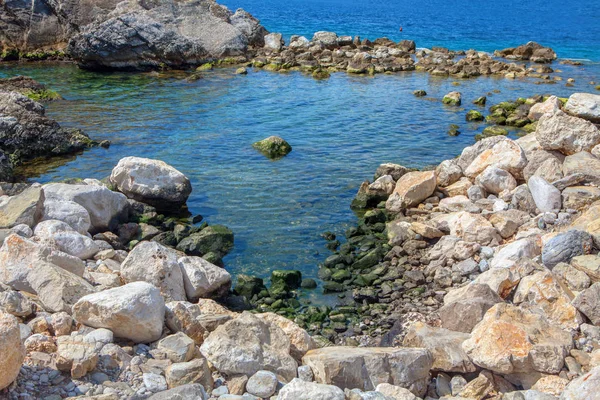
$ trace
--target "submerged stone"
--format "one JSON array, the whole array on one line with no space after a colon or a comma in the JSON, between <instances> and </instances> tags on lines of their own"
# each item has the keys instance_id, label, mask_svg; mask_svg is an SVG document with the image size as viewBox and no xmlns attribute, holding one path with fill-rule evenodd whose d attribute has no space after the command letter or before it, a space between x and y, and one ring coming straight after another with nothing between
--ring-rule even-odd
<instances>
[{"instance_id":1,"label":"submerged stone","mask_svg":"<svg viewBox=\"0 0 600 400\"><path fill-rule=\"evenodd\" d=\"M290 144L280 137L276 136L271 136L263 140L256 142L252 145L255 149L259 151L269 158L274 159L278 159L283 157L293 150Z\"/></svg>"}]
</instances>

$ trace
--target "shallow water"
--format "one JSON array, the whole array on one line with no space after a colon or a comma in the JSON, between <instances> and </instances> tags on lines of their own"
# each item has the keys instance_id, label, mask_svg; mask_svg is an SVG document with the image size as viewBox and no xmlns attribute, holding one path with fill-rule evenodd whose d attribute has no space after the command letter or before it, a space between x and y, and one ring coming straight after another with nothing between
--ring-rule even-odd
<instances>
[{"instance_id":1,"label":"shallow water","mask_svg":"<svg viewBox=\"0 0 600 400\"><path fill-rule=\"evenodd\" d=\"M533 85L534 79L515 80L491 78L462 80L454 87L452 79L438 78L419 72L363 77L337 73L324 82L299 73L275 73L253 70L246 76L234 75L234 69L220 69L206 74L204 79L189 84L181 73L166 75L119 73L101 74L82 71L71 65L27 65L0 66L0 76L26 74L44 82L64 96L66 100L48 104L46 112L64 126L83 128L93 139L113 141L110 149L93 149L62 166L53 168L36 179L43 182L74 177L105 178L122 156L139 156L160 159L176 167L190 177L194 189L188 203L191 212L203 214L209 223L229 226L235 232L235 249L225 259L228 270L235 274L245 272L267 277L273 268L300 269L306 277L316 277L317 264L329 255L319 234L328 230L340 234L356 221L349 205L361 182L370 177L381 162L393 162L413 167L435 164L460 153L486 125L465 122L465 115L475 98L488 93L488 104L546 92L568 97L571 92L590 90L589 79L600 76L597 65L585 67L556 66L565 69L561 76L576 78L575 88L566 88L563 82L553 85ZM251 148L251 143L271 135L280 135L290 142L294 150L282 160L270 161ZM441 105L440 98L452 89L463 92L463 108ZM446 134L449 124L458 124L463 133L456 138ZM428 91L427 98L415 98L412 93L416 88Z\"/></svg>"}]
</instances>

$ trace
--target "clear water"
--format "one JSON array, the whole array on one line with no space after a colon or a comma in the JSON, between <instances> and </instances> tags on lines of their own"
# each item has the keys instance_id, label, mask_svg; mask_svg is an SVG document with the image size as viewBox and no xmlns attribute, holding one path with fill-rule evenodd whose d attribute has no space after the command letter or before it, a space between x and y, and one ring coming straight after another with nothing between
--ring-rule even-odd
<instances>
[{"instance_id":1,"label":"clear water","mask_svg":"<svg viewBox=\"0 0 600 400\"><path fill-rule=\"evenodd\" d=\"M319 234L329 230L340 234L357 220L348 206L362 181L371 177L379 163L394 162L413 167L427 166L458 155L486 125L464 121L473 99L488 94L489 104L547 92L566 97L573 92L594 90L589 81L600 79L600 64L590 63L582 67L554 65L564 71L559 76L576 78L575 87L565 87L564 82L553 85L535 85L533 79L515 80L484 77L461 81L454 87L452 79L438 78L419 72L361 77L339 73L322 82L300 73L273 73L253 70L246 76L235 75L232 69L215 70L197 82L187 83L181 73L165 75L119 73L103 74L86 72L69 65L0 65L0 76L29 75L49 85L67 99L47 105L47 113L65 126L83 128L92 138L112 140L110 149L93 149L62 166L52 168L36 179L43 182L73 177L104 178L124 155L161 159L190 176L194 190L188 203L192 212L203 214L209 223L228 225L235 233L235 249L224 259L230 273L252 273L265 277L275 268L300 269L306 277L316 277L317 264L330 254ZM538 38L542 15L532 16L531 24L524 24L523 5L511 7L484 5L480 14L472 15L476 7L465 1L433 19L438 0L400 7L396 2L379 3L295 1L278 4L271 1L227 0L228 7L244 7L259 17L271 31L307 34L322 28L374 38L402 22L406 35L417 39L419 46L437 44L455 48L476 47L489 50L533 39L565 50L568 55L599 59L597 47L583 41L598 38L598 12L584 17L589 31L597 37L582 36L582 44L559 35L564 29L557 29L558 47L550 36ZM270 161L251 148L252 142L277 134L289 141L294 150L280 161ZM463 92L463 108L444 107L439 99L452 89ZM449 124L458 124L463 132L458 138L446 135ZM509 18L509 13L517 19L487 27L491 19ZM426 89L428 98L417 98L412 95L414 89ZM588 14L571 3L573 18ZM586 28L571 21L572 33ZM502 34L508 29L521 32L516 37ZM535 10L537 1L529 2L527 7ZM489 13L492 7L499 8L495 17ZM471 16L471 24L460 19Z\"/></svg>"}]
</instances>

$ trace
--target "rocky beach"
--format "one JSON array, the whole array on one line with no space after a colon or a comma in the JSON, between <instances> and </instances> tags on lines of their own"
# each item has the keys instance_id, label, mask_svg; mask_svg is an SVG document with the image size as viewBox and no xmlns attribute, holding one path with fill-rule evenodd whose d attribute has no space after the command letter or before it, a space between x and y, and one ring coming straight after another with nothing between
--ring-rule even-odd
<instances>
[{"instance_id":1,"label":"rocky beach","mask_svg":"<svg viewBox=\"0 0 600 400\"><path fill-rule=\"evenodd\" d=\"M240 8L234 12L213 1L45 1L0 5L0 63L17 71L31 64L73 63L95 79L127 71L150 80L173 79L191 86L220 73L231 79L264 71L275 76L298 73L316 84L335 80L339 73L365 80L393 75L423 74L430 83L406 92L416 104L430 104L465 121L460 125L443 121L445 140L463 141L459 153L420 168L394 160L377 160L372 179L352 183L352 200L342 206L357 216L343 231L320 231L322 248L311 271L301 270L291 262L268 264L267 275L249 270L233 273L227 258L241 245L247 253L264 251L238 239L243 233L196 212L195 197L212 193L194 179L195 170L178 168L150 154L123 154L123 141L141 139L95 137L82 117L79 125L56 118L54 103L77 111L78 102L66 100L51 82L14 74L0 80L0 400L119 399L419 400L584 400L600 398L600 97L597 82L568 75L587 68L578 60L560 59L555 50L532 41L492 52L419 47L413 40L368 39L319 30L311 37L270 32L252 15ZM299 141L288 141L287 131L263 128L258 139L243 142L251 156L276 166L309 150ZM104 174L37 180L41 173L92 153ZM549 93L522 96L500 95L493 81L523 82ZM486 78L485 90L466 90L465 82ZM104 154L122 154L107 168ZM436 86L443 80L451 82L442 96ZM243 173L237 169L227 177L234 182ZM268 193L260 193L259 202L269 203ZM196 169L211 160L205 156ZM172 144L167 153L180 151Z\"/></svg>"}]
</instances>

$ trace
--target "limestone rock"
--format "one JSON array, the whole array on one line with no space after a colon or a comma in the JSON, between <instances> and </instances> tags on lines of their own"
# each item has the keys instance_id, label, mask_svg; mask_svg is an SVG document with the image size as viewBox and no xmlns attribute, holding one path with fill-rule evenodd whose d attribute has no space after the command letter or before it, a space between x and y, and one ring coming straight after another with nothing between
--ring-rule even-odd
<instances>
[{"instance_id":1,"label":"limestone rock","mask_svg":"<svg viewBox=\"0 0 600 400\"><path fill-rule=\"evenodd\" d=\"M529 110L528 117L531 121L535 121L540 119L543 115L547 114L552 115L561 109L561 101L555 96L551 96L543 102L534 104Z\"/></svg>"},{"instance_id":2,"label":"limestone rock","mask_svg":"<svg viewBox=\"0 0 600 400\"><path fill-rule=\"evenodd\" d=\"M397 386L391 385L387 383L383 383L376 386L376 391L381 393L388 398L395 400L417 400L418 398L411 392L407 389Z\"/></svg>"},{"instance_id":3,"label":"limestone rock","mask_svg":"<svg viewBox=\"0 0 600 400\"><path fill-rule=\"evenodd\" d=\"M519 186L512 192L512 196L511 205L515 208L522 211L532 214L536 213L536 205L532 195L527 185L524 184Z\"/></svg>"},{"instance_id":4,"label":"limestone rock","mask_svg":"<svg viewBox=\"0 0 600 400\"><path fill-rule=\"evenodd\" d=\"M207 400L208 396L202 384L195 383L193 384L188 384L176 387L169 390L164 391L154 394L147 399L149 400Z\"/></svg>"},{"instance_id":5,"label":"limestone rock","mask_svg":"<svg viewBox=\"0 0 600 400\"><path fill-rule=\"evenodd\" d=\"M86 209L89 214L93 232L105 231L115 227L117 223L127 215L129 208L129 204L125 195L110 190L104 186L96 185L80 184L74 185L62 183L52 183L43 186L43 188L46 199L56 201L71 201L76 203Z\"/></svg>"},{"instance_id":6,"label":"limestone rock","mask_svg":"<svg viewBox=\"0 0 600 400\"><path fill-rule=\"evenodd\" d=\"M426 171L422 172L410 172L404 175L398 180L394 191L386 203L386 209L393 212L398 212L418 204L433 194L436 187L436 176L435 171Z\"/></svg>"},{"instance_id":7,"label":"limestone rock","mask_svg":"<svg viewBox=\"0 0 600 400\"><path fill-rule=\"evenodd\" d=\"M185 291L188 299L193 299L211 297L219 297L227 293L231 286L231 275L223 268L221 268L207 261L200 257L183 257L178 260L183 273L183 279Z\"/></svg>"},{"instance_id":8,"label":"limestone rock","mask_svg":"<svg viewBox=\"0 0 600 400\"><path fill-rule=\"evenodd\" d=\"M273 324L281 328L288 337L290 341L290 353L298 362L304 355L308 351L317 347L311 336L307 332L292 321L275 313L270 312L266 313L256 314L257 317L271 324Z\"/></svg>"},{"instance_id":9,"label":"limestone rock","mask_svg":"<svg viewBox=\"0 0 600 400\"><path fill-rule=\"evenodd\" d=\"M567 285L569 289L573 290L578 292L587 289L592 283L590 277L585 273L579 270L568 264L564 263L559 263L552 269L552 273L564 281Z\"/></svg>"},{"instance_id":10,"label":"limestone rock","mask_svg":"<svg viewBox=\"0 0 600 400\"><path fill-rule=\"evenodd\" d=\"M566 155L570 155L582 151L589 151L600 142L600 130L590 122L580 118L570 116L561 111L558 111L551 115L543 115L538 122L535 135L543 150L557 150Z\"/></svg>"},{"instance_id":11,"label":"limestone rock","mask_svg":"<svg viewBox=\"0 0 600 400\"><path fill-rule=\"evenodd\" d=\"M433 364L433 357L427 349L413 348L326 347L309 351L303 358L303 364L311 366L317 382L327 384L332 384L341 388L357 388L363 390L372 390L381 383L388 383L408 389L417 396L424 396L429 380L429 371Z\"/></svg>"},{"instance_id":12,"label":"limestone rock","mask_svg":"<svg viewBox=\"0 0 600 400\"><path fill-rule=\"evenodd\" d=\"M115 336L131 340L137 343L145 343L155 341L161 336L163 328L165 311L164 301L158 289L150 284L143 282L135 282L116 288L110 289L83 297L73 307L73 317L82 324L96 328L106 328L112 330Z\"/></svg>"},{"instance_id":13,"label":"limestone rock","mask_svg":"<svg viewBox=\"0 0 600 400\"><path fill-rule=\"evenodd\" d=\"M595 283L587 289L581 292L573 301L573 305L587 317L591 320L594 325L600 325L600 283Z\"/></svg>"},{"instance_id":14,"label":"limestone rock","mask_svg":"<svg viewBox=\"0 0 600 400\"><path fill-rule=\"evenodd\" d=\"M451 235L459 237L466 241L472 242L476 242L482 245L487 245L493 242L500 243L502 240L496 229L489 221L479 214L474 214L466 212L459 212L452 215L448 222Z\"/></svg>"},{"instance_id":15,"label":"limestone rock","mask_svg":"<svg viewBox=\"0 0 600 400\"><path fill-rule=\"evenodd\" d=\"M33 228L42 217L45 197L43 192L40 186L31 186L19 194L11 197L0 197L0 228L11 228L21 223Z\"/></svg>"},{"instance_id":16,"label":"limestone rock","mask_svg":"<svg viewBox=\"0 0 600 400\"><path fill-rule=\"evenodd\" d=\"M576 183L591 183L595 185L600 185L600 173L598 169L600 166L600 159L585 151L582 151L566 157L563 163L563 174L566 176L577 175L575 176L583 175L583 178Z\"/></svg>"},{"instance_id":17,"label":"limestone rock","mask_svg":"<svg viewBox=\"0 0 600 400\"><path fill-rule=\"evenodd\" d=\"M246 391L252 395L256 396L260 398L270 398L275 392L278 382L276 375L270 371L258 371L248 379L246 386Z\"/></svg>"},{"instance_id":18,"label":"limestone rock","mask_svg":"<svg viewBox=\"0 0 600 400\"><path fill-rule=\"evenodd\" d=\"M541 372L551 374L557 374L563 366L564 358L573 346L570 334L551 324L543 317L515 306L504 303L500 303L489 309L484 318L473 330L471 338L463 343L463 348L475 364L481 367L501 374Z\"/></svg>"},{"instance_id":19,"label":"limestone rock","mask_svg":"<svg viewBox=\"0 0 600 400\"><path fill-rule=\"evenodd\" d=\"M277 52L281 51L282 47L284 44L281 33L270 33L264 36L264 41L265 43L264 48L272 51Z\"/></svg>"},{"instance_id":20,"label":"limestone rock","mask_svg":"<svg viewBox=\"0 0 600 400\"><path fill-rule=\"evenodd\" d=\"M450 92L443 97L442 102L445 104L459 106L461 105L461 93L456 91L452 91L454 92Z\"/></svg>"},{"instance_id":21,"label":"limestone rock","mask_svg":"<svg viewBox=\"0 0 600 400\"><path fill-rule=\"evenodd\" d=\"M522 172L527 164L527 159L524 150L515 142L509 139L497 142L492 148L483 151L478 155L464 171L465 176L473 179L488 167L493 166L497 168L505 170L517 179L522 176Z\"/></svg>"},{"instance_id":22,"label":"limestone rock","mask_svg":"<svg viewBox=\"0 0 600 400\"><path fill-rule=\"evenodd\" d=\"M566 112L574 116L596 123L600 123L600 95L588 93L574 93L569 98L564 108Z\"/></svg>"},{"instance_id":23,"label":"limestone rock","mask_svg":"<svg viewBox=\"0 0 600 400\"><path fill-rule=\"evenodd\" d=\"M306 382L295 377L291 382L284 386L280 391L278 396L278 400L345 400L345 395L343 390L336 386L321 384L310 382Z\"/></svg>"},{"instance_id":24,"label":"limestone rock","mask_svg":"<svg viewBox=\"0 0 600 400\"><path fill-rule=\"evenodd\" d=\"M458 164L456 160L444 160L436 169L436 177L438 186L445 187L450 185L454 183L460 179L462 175L462 168Z\"/></svg>"},{"instance_id":25,"label":"limestone rock","mask_svg":"<svg viewBox=\"0 0 600 400\"><path fill-rule=\"evenodd\" d=\"M61 221L53 220L47 220L41 222L36 226L34 231L35 235L43 240L43 242L69 255L79 258L83 260L90 259L99 251L98 245L90 238L76 231L69 225Z\"/></svg>"},{"instance_id":26,"label":"limestone rock","mask_svg":"<svg viewBox=\"0 0 600 400\"><path fill-rule=\"evenodd\" d=\"M563 190L562 195L563 205L565 209L575 209L580 211L600 199L600 188L593 186L572 186Z\"/></svg>"},{"instance_id":27,"label":"limestone rock","mask_svg":"<svg viewBox=\"0 0 600 400\"><path fill-rule=\"evenodd\" d=\"M544 265L550 268L561 262L569 263L573 257L589 254L592 251L593 243L591 236L587 233L583 231L573 229L559 234L544 244L542 251L542 261Z\"/></svg>"},{"instance_id":28,"label":"limestone rock","mask_svg":"<svg viewBox=\"0 0 600 400\"><path fill-rule=\"evenodd\" d=\"M170 389L184 385L193 384L201 384L203 388L212 389L213 385L213 380L207 361L203 357L199 357L187 362L174 363L165 369L165 376L167 384Z\"/></svg>"},{"instance_id":29,"label":"limestone rock","mask_svg":"<svg viewBox=\"0 0 600 400\"><path fill-rule=\"evenodd\" d=\"M538 176L532 176L528 182L528 186L537 207L542 212L550 212L560 210L562 206L562 201L561 192L544 179Z\"/></svg>"},{"instance_id":30,"label":"limestone rock","mask_svg":"<svg viewBox=\"0 0 600 400\"><path fill-rule=\"evenodd\" d=\"M600 366L599 366L592 369L587 373L575 379L569 383L560 397L560 400L587 400L596 397L600 390ZM589 398L592 393L593 397Z\"/></svg>"},{"instance_id":31,"label":"limestone rock","mask_svg":"<svg viewBox=\"0 0 600 400\"><path fill-rule=\"evenodd\" d=\"M90 216L87 210L79 204L72 201L64 200L60 201L53 199L44 201L42 221L49 220L58 220L66 223L76 231L81 234L86 234L89 230L91 226Z\"/></svg>"},{"instance_id":32,"label":"limestone rock","mask_svg":"<svg viewBox=\"0 0 600 400\"><path fill-rule=\"evenodd\" d=\"M473 283L462 288L452 290L446 296L444 300L444 305L439 311L440 316L443 328L453 331L459 332L470 333L477 324L481 321L488 310L498 303L502 302L502 298L487 285Z\"/></svg>"},{"instance_id":33,"label":"limestone rock","mask_svg":"<svg viewBox=\"0 0 600 400\"><path fill-rule=\"evenodd\" d=\"M0 358L0 390L4 389L12 383L17 377L26 354L24 345L21 343L19 324L18 320L14 316L0 312L0 354L3 354Z\"/></svg>"},{"instance_id":34,"label":"limestone rock","mask_svg":"<svg viewBox=\"0 0 600 400\"><path fill-rule=\"evenodd\" d=\"M167 301L175 301L186 300L186 294L185 290L182 270L178 262L178 256L176 252L154 241L148 242L141 242L131 251L121 265L121 276L126 283L141 281L147 282L159 288Z\"/></svg>"},{"instance_id":35,"label":"limestone rock","mask_svg":"<svg viewBox=\"0 0 600 400\"><path fill-rule=\"evenodd\" d=\"M578 270L586 274L594 282L600 282L600 256L591 254L589 255L582 255L573 257L571 261L571 265Z\"/></svg>"},{"instance_id":36,"label":"limestone rock","mask_svg":"<svg viewBox=\"0 0 600 400\"><path fill-rule=\"evenodd\" d=\"M252 375L260 370L270 370L290 382L296 375L297 363L290 355L290 341L281 328L273 324L268 323L245 311L237 318L217 327L205 340L200 349L202 353L211 364L220 372L226 374L241 374Z\"/></svg>"},{"instance_id":37,"label":"limestone rock","mask_svg":"<svg viewBox=\"0 0 600 400\"><path fill-rule=\"evenodd\" d=\"M478 185L482 187L488 192L496 195L505 190L510 191L516 188L517 182L515 178L508 172L502 169L490 165L477 176L475 182Z\"/></svg>"},{"instance_id":38,"label":"limestone rock","mask_svg":"<svg viewBox=\"0 0 600 400\"><path fill-rule=\"evenodd\" d=\"M89 343L84 341L82 336L61 336L57 338L57 356L56 365L58 370L65 371L70 371L72 377L78 379L95 369L98 362L99 355L94 343Z\"/></svg>"},{"instance_id":39,"label":"limestone rock","mask_svg":"<svg viewBox=\"0 0 600 400\"><path fill-rule=\"evenodd\" d=\"M458 160L458 164L461 168L463 172L467 169L472 162L482 153L487 150L492 148L501 141L508 140L505 136L494 136L489 138L485 138L481 140L476 142L474 145L464 148Z\"/></svg>"},{"instance_id":40,"label":"limestone rock","mask_svg":"<svg viewBox=\"0 0 600 400\"><path fill-rule=\"evenodd\" d=\"M128 197L160 208L168 208L185 204L192 190L191 183L187 177L176 169L162 161L137 157L126 157L121 159L112 171L110 177L110 181L117 189Z\"/></svg>"},{"instance_id":41,"label":"limestone rock","mask_svg":"<svg viewBox=\"0 0 600 400\"><path fill-rule=\"evenodd\" d=\"M432 369L436 371L453 372L464 373L473 372L477 369L472 363L462 348L462 343L471 336L465 333L455 332L442 328L437 328L429 326L421 322L415 322L410 327L403 341L403 347L410 347L425 348L430 351L433 357L433 362Z\"/></svg>"},{"instance_id":42,"label":"limestone rock","mask_svg":"<svg viewBox=\"0 0 600 400\"><path fill-rule=\"evenodd\" d=\"M201 320L202 314L199 304L194 304L184 301L176 301L166 303L166 323L170 330L176 332L182 332L194 340L197 345L201 345L207 332Z\"/></svg>"},{"instance_id":43,"label":"limestone rock","mask_svg":"<svg viewBox=\"0 0 600 400\"><path fill-rule=\"evenodd\" d=\"M166 357L174 363L181 363L190 361L194 357L195 347L195 342L189 337L181 332L179 332L165 337L158 341L156 345L156 349L159 350L166 355Z\"/></svg>"}]
</instances>

